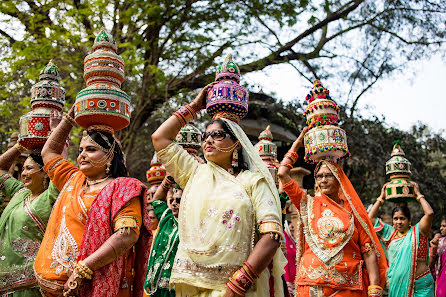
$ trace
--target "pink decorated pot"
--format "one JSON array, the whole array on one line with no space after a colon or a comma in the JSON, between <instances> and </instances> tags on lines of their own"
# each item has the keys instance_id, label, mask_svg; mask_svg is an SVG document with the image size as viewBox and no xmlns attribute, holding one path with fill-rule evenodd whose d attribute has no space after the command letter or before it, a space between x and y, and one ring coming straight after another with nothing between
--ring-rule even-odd
<instances>
[{"instance_id":1,"label":"pink decorated pot","mask_svg":"<svg viewBox=\"0 0 446 297\"><path fill-rule=\"evenodd\" d=\"M248 114L248 102L249 96L247 90L243 87L239 85L240 79L240 72L238 66L233 61L231 55L228 55L223 64L219 66L216 75L216 79L217 83L208 91L206 102L206 108L207 112L212 118L223 117L227 118L236 122L238 122Z\"/></svg>"}]
</instances>

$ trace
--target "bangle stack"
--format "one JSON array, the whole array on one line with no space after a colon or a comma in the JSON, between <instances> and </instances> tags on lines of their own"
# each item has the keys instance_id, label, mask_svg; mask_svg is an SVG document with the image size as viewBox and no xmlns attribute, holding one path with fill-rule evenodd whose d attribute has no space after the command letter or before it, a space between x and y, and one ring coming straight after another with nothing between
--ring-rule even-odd
<instances>
[{"instance_id":1,"label":"bangle stack","mask_svg":"<svg viewBox=\"0 0 446 297\"><path fill-rule=\"evenodd\" d=\"M93 271L89 268L86 265L83 261L79 261L79 262L74 264L75 271L76 271L81 278L91 280L93 276Z\"/></svg>"},{"instance_id":2,"label":"bangle stack","mask_svg":"<svg viewBox=\"0 0 446 297\"><path fill-rule=\"evenodd\" d=\"M293 165L297 160L298 158L298 155L294 150L290 150L285 154L285 158L289 158L292 162Z\"/></svg>"},{"instance_id":3,"label":"bangle stack","mask_svg":"<svg viewBox=\"0 0 446 297\"><path fill-rule=\"evenodd\" d=\"M68 290L64 291L63 294L64 297L73 297L72 293L78 288L83 279L86 279L91 280L93 276L93 271L82 261L78 261L80 262L74 263L74 270L72 275L73 279L72 280L68 282Z\"/></svg>"},{"instance_id":4,"label":"bangle stack","mask_svg":"<svg viewBox=\"0 0 446 297\"><path fill-rule=\"evenodd\" d=\"M74 119L68 114L67 113L63 113L63 119L65 119L72 127L76 127L78 126Z\"/></svg>"},{"instance_id":5,"label":"bangle stack","mask_svg":"<svg viewBox=\"0 0 446 297\"><path fill-rule=\"evenodd\" d=\"M172 115L176 117L182 126L186 125L188 122L194 119L197 119L197 114L196 112L191 105L187 104L186 105L182 107L177 111L172 114Z\"/></svg>"},{"instance_id":6,"label":"bangle stack","mask_svg":"<svg viewBox=\"0 0 446 297\"><path fill-rule=\"evenodd\" d=\"M15 147L21 154L25 153L28 149L19 143L18 142L14 145L14 149Z\"/></svg>"},{"instance_id":7,"label":"bangle stack","mask_svg":"<svg viewBox=\"0 0 446 297\"><path fill-rule=\"evenodd\" d=\"M238 296L244 296L254 282L259 276L252 267L246 262L244 262L241 268L235 272L226 284L228 288Z\"/></svg>"},{"instance_id":8,"label":"bangle stack","mask_svg":"<svg viewBox=\"0 0 446 297\"><path fill-rule=\"evenodd\" d=\"M369 286L368 287L368 297L380 297L382 296L383 288L377 285L371 285Z\"/></svg>"},{"instance_id":9,"label":"bangle stack","mask_svg":"<svg viewBox=\"0 0 446 297\"><path fill-rule=\"evenodd\" d=\"M375 199L380 202L380 205L383 205L385 201L383 200L385 199L380 198Z\"/></svg>"},{"instance_id":10,"label":"bangle stack","mask_svg":"<svg viewBox=\"0 0 446 297\"><path fill-rule=\"evenodd\" d=\"M174 179L170 176L168 176L164 178L160 186L166 191L168 191L175 183Z\"/></svg>"},{"instance_id":11,"label":"bangle stack","mask_svg":"<svg viewBox=\"0 0 446 297\"><path fill-rule=\"evenodd\" d=\"M298 154L293 150L289 150L285 155L283 160L281 161L280 166L284 166L289 168L292 169L293 169L293 164L297 161L298 157ZM292 161L291 163L286 161L287 158L291 160Z\"/></svg>"}]
</instances>

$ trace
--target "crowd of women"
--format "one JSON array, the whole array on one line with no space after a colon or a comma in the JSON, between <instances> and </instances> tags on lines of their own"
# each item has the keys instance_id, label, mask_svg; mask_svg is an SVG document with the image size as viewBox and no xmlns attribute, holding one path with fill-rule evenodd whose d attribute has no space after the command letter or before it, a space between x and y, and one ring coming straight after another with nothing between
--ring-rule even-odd
<instances>
[{"instance_id":1,"label":"crowd of women","mask_svg":"<svg viewBox=\"0 0 446 297\"><path fill-rule=\"evenodd\" d=\"M203 100L212 83L201 91L195 100L172 115L152 135L153 145L168 174L147 204L146 185L128 175L124 156L119 143L104 125L91 126L82 133L76 167L65 158L66 140L75 124L73 108L66 114L52 113L52 132L40 154L30 153L19 181L6 173L16 158L27 150L19 143L0 156L0 188L10 200L0 219L0 296L185 296L209 297L250 296L382 296L385 291L392 297L446 296L446 220L442 220L440 232L429 242L434 212L417 187L417 199L425 214L418 223L412 222L410 212L406 205L398 205L392 212L393 224L387 224L377 217L379 208L385 201L384 190L368 214L351 183L339 164L327 161L318 162L314 172L315 195L308 195L290 176L290 170L298 158L297 151L303 144L304 129L283 159L278 171L281 195L287 196L298 210L299 217L297 225L286 225L285 234L295 247L287 252L296 254L293 270L295 288L288 289L283 276L286 259L280 247L283 237L282 207L276 183L247 136L236 122L222 116L207 123L202 139L204 162L191 155L174 141L182 126L205 108Z\"/></svg>"}]
</instances>

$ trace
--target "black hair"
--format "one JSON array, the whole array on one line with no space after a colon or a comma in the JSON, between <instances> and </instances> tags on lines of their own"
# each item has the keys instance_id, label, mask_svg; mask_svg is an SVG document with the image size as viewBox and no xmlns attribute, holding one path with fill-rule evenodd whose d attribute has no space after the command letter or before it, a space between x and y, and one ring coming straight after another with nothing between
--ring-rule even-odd
<instances>
[{"instance_id":1,"label":"black hair","mask_svg":"<svg viewBox=\"0 0 446 297\"><path fill-rule=\"evenodd\" d=\"M226 122L220 119L214 119L212 120L206 124L206 128L210 125L214 123L218 123L222 128L230 137L234 142L238 140L234 133L226 123ZM247 164L245 163L243 154L242 152L243 148L241 148L238 152L238 167L234 168L234 171L238 172L242 170L247 170L249 169Z\"/></svg>"},{"instance_id":2,"label":"black hair","mask_svg":"<svg viewBox=\"0 0 446 297\"><path fill-rule=\"evenodd\" d=\"M411 215L410 211L408 207L404 205L400 206L398 206L393 209L392 212L392 220L393 218L395 213L399 211L401 211L406 218L410 221L411 219Z\"/></svg>"},{"instance_id":3,"label":"black hair","mask_svg":"<svg viewBox=\"0 0 446 297\"><path fill-rule=\"evenodd\" d=\"M88 135L98 144L104 149L109 150L114 143L113 159L111 161L111 165L109 169L110 170L109 175L115 178L120 177L126 177L129 175L126 166L125 161L125 157L118 142L116 142L115 138L109 133L101 131L87 130ZM103 138L105 137L108 141Z\"/></svg>"},{"instance_id":4,"label":"black hair","mask_svg":"<svg viewBox=\"0 0 446 297\"><path fill-rule=\"evenodd\" d=\"M30 153L29 156L34 162L38 164L40 168L43 168L44 167L44 163L42 158L40 154L32 153Z\"/></svg>"}]
</instances>

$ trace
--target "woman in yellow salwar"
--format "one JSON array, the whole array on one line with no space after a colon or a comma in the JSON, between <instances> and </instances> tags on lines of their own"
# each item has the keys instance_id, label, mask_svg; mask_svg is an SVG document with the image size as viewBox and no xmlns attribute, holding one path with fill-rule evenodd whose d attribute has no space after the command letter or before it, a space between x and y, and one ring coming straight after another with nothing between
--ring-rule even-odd
<instances>
[{"instance_id":1,"label":"woman in yellow salwar","mask_svg":"<svg viewBox=\"0 0 446 297\"><path fill-rule=\"evenodd\" d=\"M96 297L141 296L148 256L146 243L140 241L147 238L141 211L145 195L145 187L140 181L128 177L123 154L111 131L105 126L90 126L84 133L79 146L78 167L62 159L60 152L70 130L75 123L72 117L74 113L72 108L69 114L64 114L63 119L49 138L42 151L42 157L45 164L44 169L56 187L60 190L60 194L53 208L43 240L34 265L35 275L44 296L92 296ZM143 269L139 275L139 268Z\"/></svg>"},{"instance_id":2,"label":"woman in yellow salwar","mask_svg":"<svg viewBox=\"0 0 446 297\"><path fill-rule=\"evenodd\" d=\"M192 103L182 108L159 127L152 136L154 147L167 170L184 190L178 219L180 241L177 254L173 265L170 284L175 286L176 296L222 297L237 296L283 296L283 286L281 276L284 271L285 259L279 247L282 235L280 202L273 179L247 137L237 123L227 119L222 115L208 124L203 139L203 149L207 164L201 164L173 141L184 123L178 117L179 113L186 116L184 120L188 121L204 108L204 98L211 84L204 88ZM233 161L233 151L238 152L239 160Z\"/></svg>"}]
</instances>

